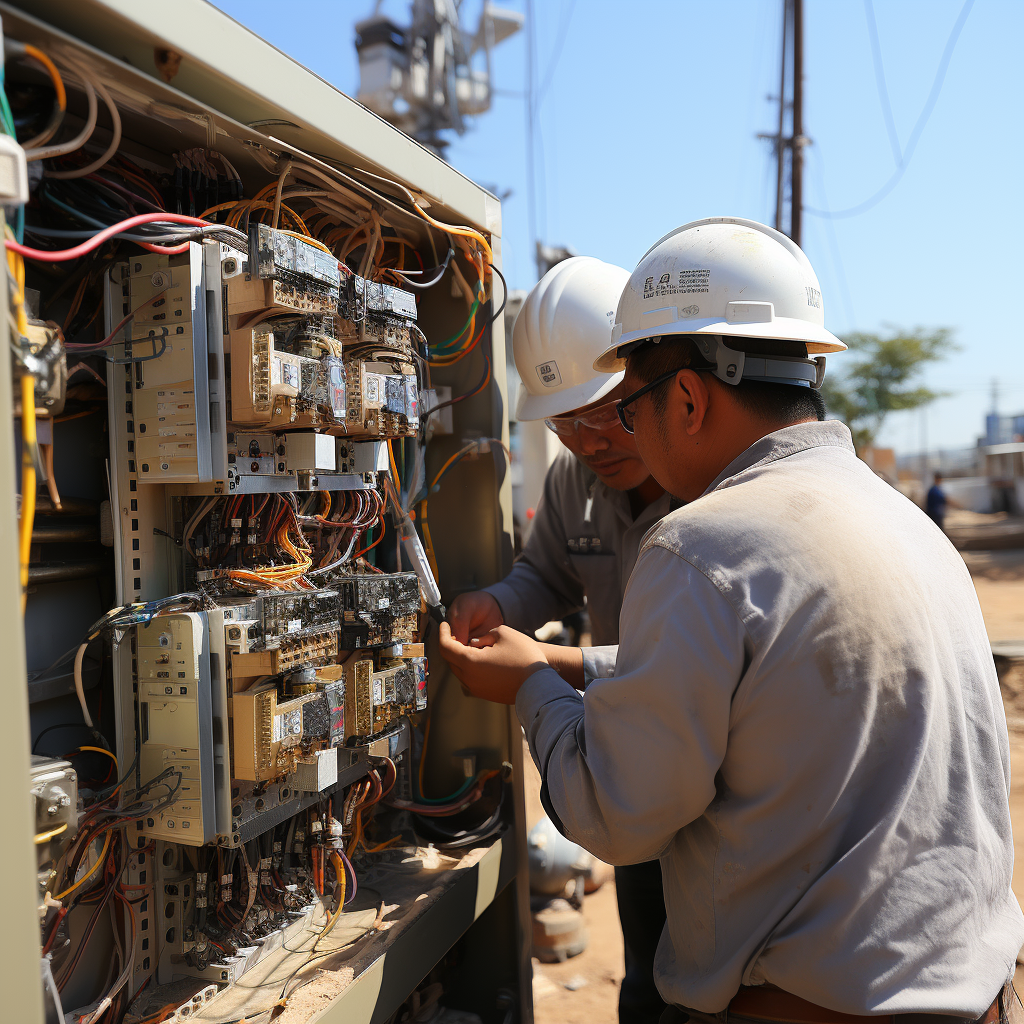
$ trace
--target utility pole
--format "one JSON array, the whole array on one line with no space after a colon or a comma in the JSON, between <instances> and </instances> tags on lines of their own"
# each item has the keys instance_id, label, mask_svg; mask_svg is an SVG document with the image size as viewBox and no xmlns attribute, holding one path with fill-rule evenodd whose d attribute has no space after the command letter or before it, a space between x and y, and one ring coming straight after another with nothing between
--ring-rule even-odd
<instances>
[{"instance_id":1,"label":"utility pole","mask_svg":"<svg viewBox=\"0 0 1024 1024\"><path fill-rule=\"evenodd\" d=\"M791 0L793 7L793 100L791 150L791 173L790 236L797 245L801 245L802 207L803 150L806 140L803 133L803 0Z\"/></svg>"},{"instance_id":2,"label":"utility pole","mask_svg":"<svg viewBox=\"0 0 1024 1024\"><path fill-rule=\"evenodd\" d=\"M801 244L802 224L803 150L810 140L803 134L803 0L782 0L782 27L780 60L779 113L776 133L759 133L758 137L772 142L777 168L775 227L790 236L797 244ZM789 131L787 135L787 112L790 112ZM789 187L788 204L786 191L787 178Z\"/></svg>"},{"instance_id":3,"label":"utility pole","mask_svg":"<svg viewBox=\"0 0 1024 1024\"><path fill-rule=\"evenodd\" d=\"M787 80L786 73L787 69L788 35L790 0L782 0L783 8L780 66L779 103L778 131L774 137L777 168L775 229L783 232L785 164L786 147L783 142L785 136L786 88Z\"/></svg>"}]
</instances>

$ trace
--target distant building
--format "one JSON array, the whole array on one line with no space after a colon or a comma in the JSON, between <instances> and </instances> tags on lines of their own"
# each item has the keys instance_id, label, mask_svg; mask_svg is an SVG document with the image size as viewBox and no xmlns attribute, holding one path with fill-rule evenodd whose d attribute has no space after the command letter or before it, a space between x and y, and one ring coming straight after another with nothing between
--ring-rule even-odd
<instances>
[{"instance_id":1,"label":"distant building","mask_svg":"<svg viewBox=\"0 0 1024 1024\"><path fill-rule=\"evenodd\" d=\"M987 415L985 421L985 436L979 443L984 446L998 445L1024 441L1024 413L1013 415L1003 415L993 411Z\"/></svg>"}]
</instances>

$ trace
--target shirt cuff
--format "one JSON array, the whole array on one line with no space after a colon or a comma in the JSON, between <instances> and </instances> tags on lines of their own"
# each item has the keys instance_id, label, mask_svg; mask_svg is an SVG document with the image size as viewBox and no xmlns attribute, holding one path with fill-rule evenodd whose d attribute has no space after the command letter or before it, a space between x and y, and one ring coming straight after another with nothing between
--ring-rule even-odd
<instances>
[{"instance_id":1,"label":"shirt cuff","mask_svg":"<svg viewBox=\"0 0 1024 1024\"><path fill-rule=\"evenodd\" d=\"M588 647L581 648L583 657L584 687L588 686L594 679L611 678L614 674L618 645L606 645L608 646Z\"/></svg>"},{"instance_id":2,"label":"shirt cuff","mask_svg":"<svg viewBox=\"0 0 1024 1024\"><path fill-rule=\"evenodd\" d=\"M582 695L553 669L549 667L539 670L529 676L519 689L516 700L516 712L522 726L529 737L531 724L546 704L567 696L578 701Z\"/></svg>"},{"instance_id":3,"label":"shirt cuff","mask_svg":"<svg viewBox=\"0 0 1024 1024\"><path fill-rule=\"evenodd\" d=\"M521 631L520 625L526 618L519 596L514 589L503 582L499 582L483 589L482 592L488 594L494 598L498 604L501 611L504 624Z\"/></svg>"}]
</instances>

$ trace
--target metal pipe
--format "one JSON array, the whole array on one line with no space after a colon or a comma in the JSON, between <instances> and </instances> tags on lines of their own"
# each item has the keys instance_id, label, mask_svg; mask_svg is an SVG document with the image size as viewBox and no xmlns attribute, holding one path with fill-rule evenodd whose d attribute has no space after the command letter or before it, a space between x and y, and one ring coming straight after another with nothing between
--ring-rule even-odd
<instances>
[{"instance_id":1,"label":"metal pipe","mask_svg":"<svg viewBox=\"0 0 1024 1024\"><path fill-rule=\"evenodd\" d=\"M99 543L99 526L94 523L86 523L70 524L57 522L53 523L37 520L32 533L32 544L82 543Z\"/></svg>"},{"instance_id":2,"label":"metal pipe","mask_svg":"<svg viewBox=\"0 0 1024 1024\"><path fill-rule=\"evenodd\" d=\"M93 578L104 572L108 567L105 560L93 559L83 561L33 564L29 565L29 584L54 583Z\"/></svg>"}]
</instances>

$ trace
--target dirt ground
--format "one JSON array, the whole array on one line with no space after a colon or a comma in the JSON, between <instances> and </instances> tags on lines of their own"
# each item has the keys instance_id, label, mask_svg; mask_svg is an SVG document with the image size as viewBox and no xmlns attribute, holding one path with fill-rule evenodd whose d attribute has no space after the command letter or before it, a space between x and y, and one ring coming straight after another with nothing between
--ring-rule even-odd
<instances>
[{"instance_id":1,"label":"dirt ground","mask_svg":"<svg viewBox=\"0 0 1024 1024\"><path fill-rule=\"evenodd\" d=\"M613 883L609 882L585 899L584 911L590 931L590 944L584 953L561 964L542 964L534 960L535 1018L538 1024L616 1024L618 988L623 973L622 950ZM965 552L965 558L974 580L990 637L994 641L1024 641L1024 550ZM1024 904L1024 684L1019 697L1006 709L1011 723L1010 741L1012 768L1011 811L1016 854L1012 888ZM529 777L527 819L531 826L541 812L537 795L539 780L534 772L532 785ZM1018 967L1017 990L1024 981L1024 967Z\"/></svg>"}]
</instances>

